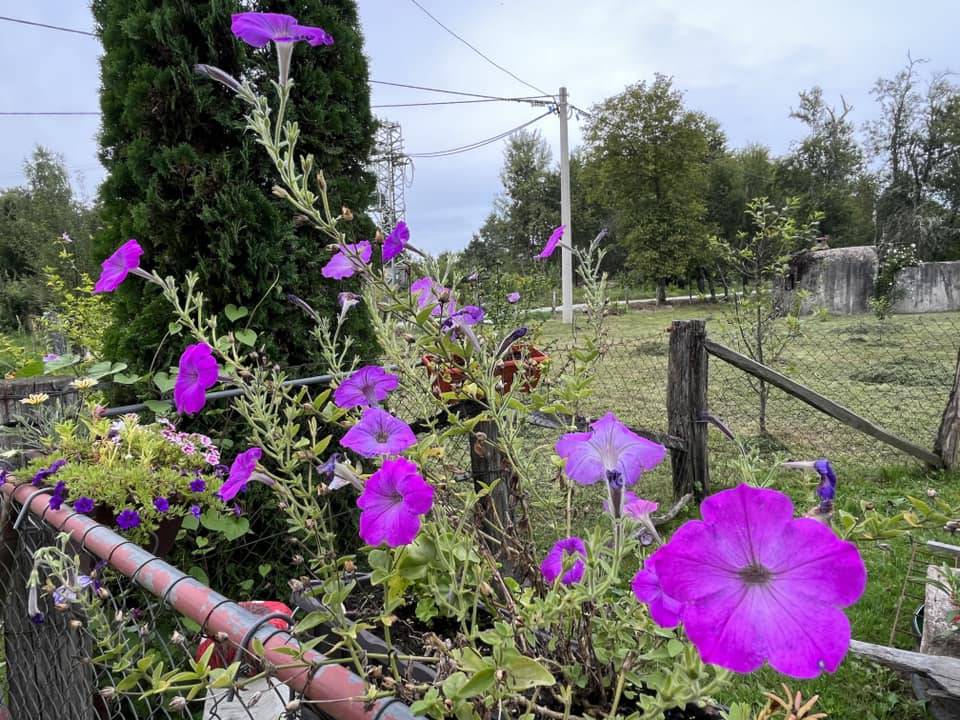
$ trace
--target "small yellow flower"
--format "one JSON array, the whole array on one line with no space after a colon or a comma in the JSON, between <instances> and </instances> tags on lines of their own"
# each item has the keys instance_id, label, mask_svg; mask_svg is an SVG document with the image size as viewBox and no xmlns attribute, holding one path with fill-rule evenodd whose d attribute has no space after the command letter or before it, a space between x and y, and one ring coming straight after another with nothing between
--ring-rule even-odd
<instances>
[{"instance_id":1,"label":"small yellow flower","mask_svg":"<svg viewBox=\"0 0 960 720\"><path fill-rule=\"evenodd\" d=\"M50 399L49 395L45 393L32 393L27 397L20 400L21 404L34 406L41 405Z\"/></svg>"},{"instance_id":2,"label":"small yellow flower","mask_svg":"<svg viewBox=\"0 0 960 720\"><path fill-rule=\"evenodd\" d=\"M11 371L5 374L4 379L7 380L12 380L16 378L16 376L15 372Z\"/></svg>"},{"instance_id":3,"label":"small yellow flower","mask_svg":"<svg viewBox=\"0 0 960 720\"><path fill-rule=\"evenodd\" d=\"M70 387L79 390L86 390L92 388L98 384L97 379L86 377L84 378L78 378L70 383Z\"/></svg>"}]
</instances>

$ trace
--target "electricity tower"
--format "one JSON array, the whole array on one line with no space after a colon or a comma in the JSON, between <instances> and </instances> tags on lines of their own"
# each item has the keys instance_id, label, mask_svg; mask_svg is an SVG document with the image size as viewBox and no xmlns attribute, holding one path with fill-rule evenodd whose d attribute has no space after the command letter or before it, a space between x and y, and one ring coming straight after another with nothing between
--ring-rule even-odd
<instances>
[{"instance_id":1,"label":"electricity tower","mask_svg":"<svg viewBox=\"0 0 960 720\"><path fill-rule=\"evenodd\" d=\"M404 154L402 131L400 123L379 119L379 125L375 138L375 148L370 166L376 177L376 202L371 212L384 232L389 232L406 216L405 197L405 189L409 183L408 169L412 170L412 160ZM389 268L392 281L396 284L403 284L406 279L405 267L395 262L391 262Z\"/></svg>"}]
</instances>

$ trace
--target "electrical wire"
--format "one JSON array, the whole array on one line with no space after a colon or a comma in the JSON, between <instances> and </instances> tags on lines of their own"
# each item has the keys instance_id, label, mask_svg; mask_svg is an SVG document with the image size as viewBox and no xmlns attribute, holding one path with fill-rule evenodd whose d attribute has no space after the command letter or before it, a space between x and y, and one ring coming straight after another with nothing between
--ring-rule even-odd
<instances>
[{"instance_id":1,"label":"electrical wire","mask_svg":"<svg viewBox=\"0 0 960 720\"><path fill-rule=\"evenodd\" d=\"M410 2L418 8L425 14L435 23L447 32L472 50L478 55L492 65L522 84L532 89L541 94L548 95L544 90L524 80L503 66L497 63L468 41L448 27L432 14L417 0L410 0Z\"/></svg>"},{"instance_id":2,"label":"electrical wire","mask_svg":"<svg viewBox=\"0 0 960 720\"><path fill-rule=\"evenodd\" d=\"M491 137L480 140L470 144L439 151L418 153L409 153L405 157L414 158L431 158L444 157L459 154L480 148L498 141L520 130L525 128L554 113L555 109L551 108L550 110L522 124Z\"/></svg>"},{"instance_id":3,"label":"electrical wire","mask_svg":"<svg viewBox=\"0 0 960 720\"><path fill-rule=\"evenodd\" d=\"M16 111L14 112L0 111L0 116L98 116L102 114L98 111L94 112L74 111L41 111L37 112L27 111Z\"/></svg>"},{"instance_id":4,"label":"electrical wire","mask_svg":"<svg viewBox=\"0 0 960 720\"><path fill-rule=\"evenodd\" d=\"M55 30L94 37L99 37L96 33L59 26L52 25L4 16L0 16L0 21L4 21Z\"/></svg>"},{"instance_id":5,"label":"electrical wire","mask_svg":"<svg viewBox=\"0 0 960 720\"><path fill-rule=\"evenodd\" d=\"M479 98L493 100L510 100L515 99L510 97L451 90L403 83L374 80L369 80L370 84L374 84L411 89L466 97ZM543 94L538 96L530 96L525 99L542 99L553 98L553 96L548 94Z\"/></svg>"},{"instance_id":6,"label":"electrical wire","mask_svg":"<svg viewBox=\"0 0 960 720\"><path fill-rule=\"evenodd\" d=\"M546 101L531 97L518 97L514 98L489 98L462 100L426 102L384 104L371 105L371 109L439 106L481 103L500 102L513 102L528 103L536 105L546 103Z\"/></svg>"}]
</instances>

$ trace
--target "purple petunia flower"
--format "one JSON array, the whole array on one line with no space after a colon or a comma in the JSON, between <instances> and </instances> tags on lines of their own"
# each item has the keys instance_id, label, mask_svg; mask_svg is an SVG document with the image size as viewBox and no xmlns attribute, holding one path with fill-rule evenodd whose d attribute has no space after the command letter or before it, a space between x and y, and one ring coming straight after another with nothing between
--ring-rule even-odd
<instances>
[{"instance_id":1,"label":"purple petunia flower","mask_svg":"<svg viewBox=\"0 0 960 720\"><path fill-rule=\"evenodd\" d=\"M833 511L833 506L836 494L837 477L829 460L822 458L815 461L793 461L782 463L787 468L814 470L819 475L820 481L816 492L819 502L817 508L813 511L812 515L828 521Z\"/></svg>"},{"instance_id":2,"label":"purple petunia flower","mask_svg":"<svg viewBox=\"0 0 960 720\"><path fill-rule=\"evenodd\" d=\"M339 453L333 453L325 462L317 467L317 472L326 480L328 491L334 491L350 485L362 492L364 488L364 483L348 466L343 463L343 456Z\"/></svg>"},{"instance_id":3,"label":"purple petunia flower","mask_svg":"<svg viewBox=\"0 0 960 720\"><path fill-rule=\"evenodd\" d=\"M61 480L56 483L52 494L49 499L48 506L53 510L59 510L64 502L67 490L65 482Z\"/></svg>"},{"instance_id":4,"label":"purple petunia flower","mask_svg":"<svg viewBox=\"0 0 960 720\"><path fill-rule=\"evenodd\" d=\"M116 522L119 527L124 530L129 530L138 527L141 522L140 514L135 510L131 509L125 509L117 515Z\"/></svg>"},{"instance_id":5,"label":"purple petunia flower","mask_svg":"<svg viewBox=\"0 0 960 720\"><path fill-rule=\"evenodd\" d=\"M506 295L506 299L509 304L515 304L519 302L521 296L519 292L514 291Z\"/></svg>"},{"instance_id":6,"label":"purple petunia flower","mask_svg":"<svg viewBox=\"0 0 960 720\"><path fill-rule=\"evenodd\" d=\"M639 520L645 518L658 509L658 503L637 496L633 493L629 491L624 491L622 497L622 514ZM603 508L605 512L613 514L613 508L609 499L603 501Z\"/></svg>"},{"instance_id":7,"label":"purple petunia flower","mask_svg":"<svg viewBox=\"0 0 960 720\"><path fill-rule=\"evenodd\" d=\"M262 451L258 446L247 450L236 457L231 465L228 478L219 489L216 494L222 501L227 502L234 499L239 493L245 490L258 461L262 455Z\"/></svg>"},{"instance_id":8,"label":"purple petunia flower","mask_svg":"<svg viewBox=\"0 0 960 720\"><path fill-rule=\"evenodd\" d=\"M82 496L76 499L73 503L73 508L77 513L84 514L90 513L94 508L95 503L90 497Z\"/></svg>"},{"instance_id":9,"label":"purple petunia flower","mask_svg":"<svg viewBox=\"0 0 960 720\"><path fill-rule=\"evenodd\" d=\"M379 366L365 366L355 371L337 387L334 393L334 402L338 407L343 408L374 406L386 399L390 392L396 389L399 383L397 376L388 372Z\"/></svg>"},{"instance_id":10,"label":"purple petunia flower","mask_svg":"<svg viewBox=\"0 0 960 720\"><path fill-rule=\"evenodd\" d=\"M345 315L351 308L355 306L361 301L361 297L357 294L349 291L346 291L338 293L338 304L341 309L341 313Z\"/></svg>"},{"instance_id":11,"label":"purple petunia flower","mask_svg":"<svg viewBox=\"0 0 960 720\"><path fill-rule=\"evenodd\" d=\"M60 359L60 355L53 353L49 353L44 355L42 359L44 363L51 363L55 362Z\"/></svg>"},{"instance_id":12,"label":"purple petunia flower","mask_svg":"<svg viewBox=\"0 0 960 720\"><path fill-rule=\"evenodd\" d=\"M591 424L592 432L569 433L562 436L555 446L556 453L566 460L565 471L569 478L580 484L591 484L604 479L614 488L633 485L643 472L653 468L663 460L666 450L662 445L641 437L628 429L611 411Z\"/></svg>"},{"instance_id":13,"label":"purple petunia flower","mask_svg":"<svg viewBox=\"0 0 960 720\"><path fill-rule=\"evenodd\" d=\"M123 282L129 273L139 267L140 258L144 251L136 239L130 239L120 247L102 263L102 269L101 274L93 289L93 293L114 292Z\"/></svg>"},{"instance_id":14,"label":"purple petunia flower","mask_svg":"<svg viewBox=\"0 0 960 720\"><path fill-rule=\"evenodd\" d=\"M657 557L660 551L657 551L646 560L642 569L637 572L632 581L631 586L634 593L638 600L648 604L651 618L659 625L666 628L674 628L680 621L681 603L664 593L657 575L656 569Z\"/></svg>"},{"instance_id":15,"label":"purple petunia flower","mask_svg":"<svg viewBox=\"0 0 960 720\"><path fill-rule=\"evenodd\" d=\"M322 276L331 279L342 279L350 277L371 261L372 249L369 241L364 240L354 244L345 244L339 249L321 270Z\"/></svg>"},{"instance_id":16,"label":"purple petunia flower","mask_svg":"<svg viewBox=\"0 0 960 720\"><path fill-rule=\"evenodd\" d=\"M554 583L558 577L563 585L570 585L580 581L584 575L587 552L584 541L580 537L572 536L557 541L542 561L540 568L544 578L550 583ZM575 561L570 566L568 558L575 557ZM565 561L569 569L564 573Z\"/></svg>"},{"instance_id":17,"label":"purple petunia flower","mask_svg":"<svg viewBox=\"0 0 960 720\"><path fill-rule=\"evenodd\" d=\"M403 252L410 237L410 232L406 223L401 220L385 239L383 244L382 255L382 259L384 263L388 262Z\"/></svg>"},{"instance_id":18,"label":"purple petunia flower","mask_svg":"<svg viewBox=\"0 0 960 720\"><path fill-rule=\"evenodd\" d=\"M206 489L206 483L204 479L197 477L189 483L189 488L191 492L196 493L203 493Z\"/></svg>"},{"instance_id":19,"label":"purple petunia flower","mask_svg":"<svg viewBox=\"0 0 960 720\"><path fill-rule=\"evenodd\" d=\"M198 504L192 504L189 509L190 513L197 519L199 519L202 513L201 508Z\"/></svg>"},{"instance_id":20,"label":"purple petunia flower","mask_svg":"<svg viewBox=\"0 0 960 720\"><path fill-rule=\"evenodd\" d=\"M431 315L435 317L441 315L440 299L440 295L447 290L441 286L429 277L423 277L416 281L410 285L410 291L417 299L418 306L422 309L432 305L437 306L432 309Z\"/></svg>"},{"instance_id":21,"label":"purple petunia flower","mask_svg":"<svg viewBox=\"0 0 960 720\"><path fill-rule=\"evenodd\" d=\"M347 431L340 441L341 445L352 450L365 457L371 458L383 455L394 455L402 452L416 443L416 437L408 424L377 407L369 407L364 410L361 420Z\"/></svg>"},{"instance_id":22,"label":"purple petunia flower","mask_svg":"<svg viewBox=\"0 0 960 720\"><path fill-rule=\"evenodd\" d=\"M174 388L174 400L178 412L185 414L191 414L199 412L204 406L206 399L206 391L217 382L219 369L211 347L207 343L203 342L187 346L179 360L179 369Z\"/></svg>"},{"instance_id":23,"label":"purple petunia flower","mask_svg":"<svg viewBox=\"0 0 960 720\"><path fill-rule=\"evenodd\" d=\"M166 497L156 497L153 502L154 507L158 512L163 513L168 512L170 506L169 501Z\"/></svg>"},{"instance_id":24,"label":"purple petunia flower","mask_svg":"<svg viewBox=\"0 0 960 720\"><path fill-rule=\"evenodd\" d=\"M305 40L312 46L331 45L335 42L328 32L319 27L303 26L298 23L297 19L290 15L275 13L245 12L232 15L231 29L234 35L253 47L260 48L271 42L280 43L294 43Z\"/></svg>"},{"instance_id":25,"label":"purple petunia flower","mask_svg":"<svg viewBox=\"0 0 960 720\"><path fill-rule=\"evenodd\" d=\"M368 545L377 545L384 542L391 547L406 545L413 541L420 529L420 516L426 514L432 507L434 489L421 476L416 465L404 457L385 461L380 469L369 478L363 492L357 499L357 505L361 509L359 535Z\"/></svg>"},{"instance_id":26,"label":"purple petunia flower","mask_svg":"<svg viewBox=\"0 0 960 720\"><path fill-rule=\"evenodd\" d=\"M479 341L471 326L482 322L485 315L484 309L470 305L454 312L441 323L441 330L450 333L453 338L464 336L478 351L480 346Z\"/></svg>"},{"instance_id":27,"label":"purple petunia flower","mask_svg":"<svg viewBox=\"0 0 960 720\"><path fill-rule=\"evenodd\" d=\"M41 486L49 477L53 475L66 465L66 460L62 459L58 459L49 466L45 468L42 468L35 473L31 481L31 484L36 487Z\"/></svg>"},{"instance_id":28,"label":"purple petunia flower","mask_svg":"<svg viewBox=\"0 0 960 720\"><path fill-rule=\"evenodd\" d=\"M4 468L0 467L0 486L4 485L7 481L9 474L8 470Z\"/></svg>"},{"instance_id":29,"label":"purple petunia flower","mask_svg":"<svg viewBox=\"0 0 960 720\"><path fill-rule=\"evenodd\" d=\"M543 249L536 257L536 259L547 259L552 255L562 238L566 228L566 226L562 225L554 229Z\"/></svg>"},{"instance_id":30,"label":"purple petunia flower","mask_svg":"<svg viewBox=\"0 0 960 720\"><path fill-rule=\"evenodd\" d=\"M708 497L701 505L702 520L686 522L656 554L656 571L663 593L681 603L680 615L687 635L705 661L741 673L753 672L767 661L776 671L798 678L816 678L822 671L835 672L847 651L851 635L849 621L841 609L858 601L866 586L866 568L855 545L839 539L829 527L811 518L793 519L793 506L788 496L777 491L741 485Z\"/></svg>"}]
</instances>

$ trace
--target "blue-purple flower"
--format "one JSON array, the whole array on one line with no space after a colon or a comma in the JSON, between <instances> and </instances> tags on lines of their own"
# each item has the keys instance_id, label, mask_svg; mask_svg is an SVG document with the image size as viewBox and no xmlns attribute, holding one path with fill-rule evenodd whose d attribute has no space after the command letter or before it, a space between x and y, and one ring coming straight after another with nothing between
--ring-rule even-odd
<instances>
[{"instance_id":1,"label":"blue-purple flower","mask_svg":"<svg viewBox=\"0 0 960 720\"><path fill-rule=\"evenodd\" d=\"M81 496L76 499L73 503L73 508L75 512L82 514L89 514L94 508L95 504L92 498Z\"/></svg>"},{"instance_id":2,"label":"blue-purple flower","mask_svg":"<svg viewBox=\"0 0 960 720\"><path fill-rule=\"evenodd\" d=\"M206 489L206 483L203 478L197 477L189 483L189 488L191 492L196 493L203 493Z\"/></svg>"},{"instance_id":3,"label":"blue-purple flower","mask_svg":"<svg viewBox=\"0 0 960 720\"><path fill-rule=\"evenodd\" d=\"M543 249L536 257L536 259L547 259L552 255L562 238L566 228L566 226L562 225L554 229Z\"/></svg>"},{"instance_id":4,"label":"blue-purple flower","mask_svg":"<svg viewBox=\"0 0 960 720\"><path fill-rule=\"evenodd\" d=\"M59 510L64 502L67 490L65 482L61 480L56 483L54 490L49 500L49 507L53 510Z\"/></svg>"},{"instance_id":5,"label":"blue-purple flower","mask_svg":"<svg viewBox=\"0 0 960 720\"><path fill-rule=\"evenodd\" d=\"M35 473L31 482L33 486L38 487L42 485L49 477L53 475L66 465L66 460L62 459L58 459L49 466L45 468L42 468Z\"/></svg>"},{"instance_id":6,"label":"blue-purple flower","mask_svg":"<svg viewBox=\"0 0 960 720\"><path fill-rule=\"evenodd\" d=\"M154 498L153 504L155 509L160 513L164 513L168 512L170 507L169 500L165 497L161 497Z\"/></svg>"},{"instance_id":7,"label":"blue-purple flower","mask_svg":"<svg viewBox=\"0 0 960 720\"><path fill-rule=\"evenodd\" d=\"M507 294L506 299L509 304L515 304L519 302L521 296L519 292L514 291Z\"/></svg>"},{"instance_id":8,"label":"blue-purple flower","mask_svg":"<svg viewBox=\"0 0 960 720\"><path fill-rule=\"evenodd\" d=\"M127 508L118 514L116 518L116 522L119 527L124 530L134 529L140 525L141 521L140 515L136 510Z\"/></svg>"},{"instance_id":9,"label":"blue-purple flower","mask_svg":"<svg viewBox=\"0 0 960 720\"><path fill-rule=\"evenodd\" d=\"M421 523L420 516L426 514L432 507L434 488L425 481L414 463L403 457L385 461L380 469L369 478L363 491L356 501L361 510L359 532L362 539L371 546L385 543L392 548L411 543L419 531Z\"/></svg>"},{"instance_id":10,"label":"blue-purple flower","mask_svg":"<svg viewBox=\"0 0 960 720\"><path fill-rule=\"evenodd\" d=\"M570 585L580 581L584 575L587 556L587 550L584 542L580 537L572 536L557 541L542 561L540 568L545 579L552 584L559 578L562 584Z\"/></svg>"},{"instance_id":11,"label":"blue-purple flower","mask_svg":"<svg viewBox=\"0 0 960 720\"><path fill-rule=\"evenodd\" d=\"M232 15L231 29L234 35L253 47L260 48L271 42L278 43L294 43L306 40L311 46L332 45L334 41L331 35L322 28L300 25L296 18L290 15L275 13L245 12Z\"/></svg>"},{"instance_id":12,"label":"blue-purple flower","mask_svg":"<svg viewBox=\"0 0 960 720\"><path fill-rule=\"evenodd\" d=\"M194 504L190 506L189 510L191 514L195 518L199 520L202 513L201 508L198 504Z\"/></svg>"},{"instance_id":13,"label":"blue-purple flower","mask_svg":"<svg viewBox=\"0 0 960 720\"><path fill-rule=\"evenodd\" d=\"M416 437L409 425L378 407L368 407L364 411L360 421L348 430L340 441L341 445L352 450L365 457L371 458L383 455L397 455L416 443Z\"/></svg>"}]
</instances>

